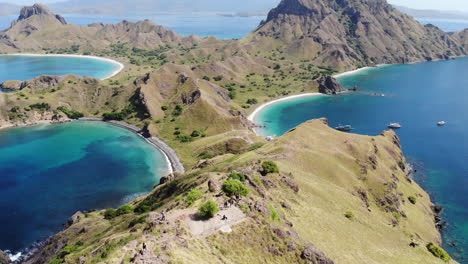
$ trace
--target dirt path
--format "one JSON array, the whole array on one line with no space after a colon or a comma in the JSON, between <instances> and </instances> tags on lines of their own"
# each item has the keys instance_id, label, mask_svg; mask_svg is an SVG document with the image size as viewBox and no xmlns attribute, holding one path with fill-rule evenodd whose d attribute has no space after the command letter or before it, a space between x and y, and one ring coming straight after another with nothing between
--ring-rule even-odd
<instances>
[{"instance_id":1,"label":"dirt path","mask_svg":"<svg viewBox=\"0 0 468 264\"><path fill-rule=\"evenodd\" d=\"M196 209L190 209L178 210L172 213L168 216L168 220L171 222L179 220L186 224L189 229L194 236L199 236L203 237L208 236L219 231L228 233L232 231L233 226L240 223L246 219L246 215L237 207L233 206L231 207L220 211L212 218L208 220L201 220L196 217ZM227 216L227 220L222 220L223 216Z\"/></svg>"}]
</instances>

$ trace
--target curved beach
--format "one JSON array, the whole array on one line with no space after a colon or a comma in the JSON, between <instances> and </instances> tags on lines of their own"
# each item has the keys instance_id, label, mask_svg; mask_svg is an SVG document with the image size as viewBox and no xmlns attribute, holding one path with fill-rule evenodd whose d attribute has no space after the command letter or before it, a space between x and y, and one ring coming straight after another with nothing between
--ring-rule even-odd
<instances>
[{"instance_id":1,"label":"curved beach","mask_svg":"<svg viewBox=\"0 0 468 264\"><path fill-rule=\"evenodd\" d=\"M12 54L0 54L0 56L22 56L41 57L45 56L54 57L68 57L81 58L85 58L103 61L111 63L118 66L118 68L107 76L103 78L101 78L101 80L105 80L113 77L122 71L125 67L123 63L117 61L112 59L95 56L86 55L68 54L37 54L19 53L16 53Z\"/></svg>"},{"instance_id":2,"label":"curved beach","mask_svg":"<svg viewBox=\"0 0 468 264\"><path fill-rule=\"evenodd\" d=\"M255 120L255 116L261 111L265 108L273 104L281 102L295 99L303 97L320 96L324 96L324 94L318 93L305 93L303 94L293 95L274 100L268 102L263 104L258 107L248 116L248 120L252 121L253 123Z\"/></svg>"}]
</instances>

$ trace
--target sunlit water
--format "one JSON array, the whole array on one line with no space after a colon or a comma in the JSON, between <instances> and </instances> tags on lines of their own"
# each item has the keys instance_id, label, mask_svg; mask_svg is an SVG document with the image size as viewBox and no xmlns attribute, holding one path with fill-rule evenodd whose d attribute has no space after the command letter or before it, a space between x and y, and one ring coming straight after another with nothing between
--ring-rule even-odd
<instances>
[{"instance_id":1,"label":"sunlit water","mask_svg":"<svg viewBox=\"0 0 468 264\"><path fill-rule=\"evenodd\" d=\"M70 74L74 74L80 76L87 76L97 78L105 78L111 76L116 70L120 69L118 64L107 61L85 57L53 56L29 56L23 55L19 56L7 55L2 55L0 58L0 83L9 80L29 80L41 75L56 75L60 76Z\"/></svg>"},{"instance_id":2,"label":"sunlit water","mask_svg":"<svg viewBox=\"0 0 468 264\"><path fill-rule=\"evenodd\" d=\"M103 123L95 122L75 122L61 125L40 125L31 127L0 130L0 249L18 251L59 231L70 216L77 211L115 207L129 201L137 195L149 192L169 170L164 155L132 132Z\"/></svg>"}]
</instances>

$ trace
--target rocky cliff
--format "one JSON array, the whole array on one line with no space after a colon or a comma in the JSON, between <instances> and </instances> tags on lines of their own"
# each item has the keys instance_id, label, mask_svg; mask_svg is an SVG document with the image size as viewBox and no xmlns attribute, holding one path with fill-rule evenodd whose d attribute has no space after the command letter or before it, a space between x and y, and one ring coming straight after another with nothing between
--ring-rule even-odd
<instances>
[{"instance_id":1,"label":"rocky cliff","mask_svg":"<svg viewBox=\"0 0 468 264\"><path fill-rule=\"evenodd\" d=\"M283 0L277 7L271 10L266 21L261 24L251 37L252 41L261 47L270 48L281 46L294 56L310 59L320 64L330 65L341 69L350 68L364 64L405 63L424 60L446 59L452 56L462 55L466 54L465 49L458 44L455 39L435 26L429 25L424 26L409 16L400 12L387 3L386 0Z\"/></svg>"}]
</instances>

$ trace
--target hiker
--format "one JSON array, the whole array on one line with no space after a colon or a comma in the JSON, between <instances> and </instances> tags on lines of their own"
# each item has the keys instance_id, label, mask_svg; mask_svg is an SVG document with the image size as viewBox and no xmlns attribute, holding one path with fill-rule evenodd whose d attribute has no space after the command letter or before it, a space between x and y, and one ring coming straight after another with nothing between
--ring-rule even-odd
<instances>
[{"instance_id":1,"label":"hiker","mask_svg":"<svg viewBox=\"0 0 468 264\"><path fill-rule=\"evenodd\" d=\"M226 215L223 215L222 219L220 220L224 220L223 221L228 219Z\"/></svg>"},{"instance_id":2,"label":"hiker","mask_svg":"<svg viewBox=\"0 0 468 264\"><path fill-rule=\"evenodd\" d=\"M165 221L166 219L166 215L165 211L162 211L161 215L162 213L162 221Z\"/></svg>"}]
</instances>

